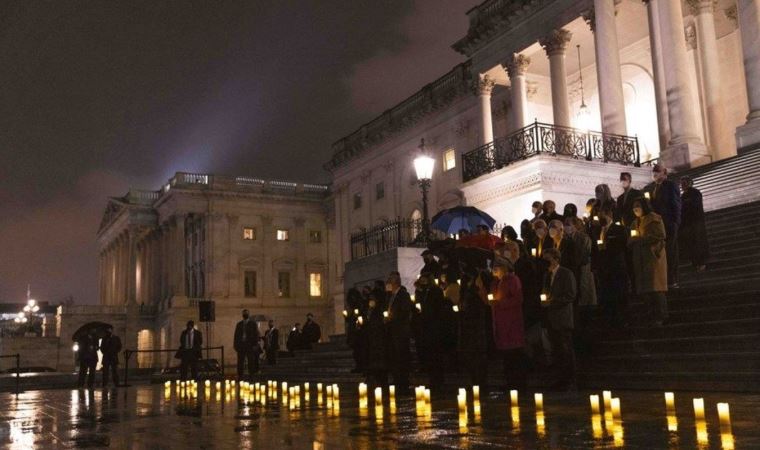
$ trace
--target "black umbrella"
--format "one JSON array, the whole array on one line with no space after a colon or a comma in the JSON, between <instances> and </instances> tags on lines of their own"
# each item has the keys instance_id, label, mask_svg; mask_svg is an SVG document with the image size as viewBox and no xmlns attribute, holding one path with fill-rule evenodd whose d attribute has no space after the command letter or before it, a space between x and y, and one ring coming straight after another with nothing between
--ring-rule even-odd
<instances>
[{"instance_id":1,"label":"black umbrella","mask_svg":"<svg viewBox=\"0 0 760 450\"><path fill-rule=\"evenodd\" d=\"M107 323L95 321L87 323L81 327L74 333L72 337L72 341L79 342L83 340L90 332L97 338L101 338L105 337L105 332L107 328L111 327L111 325Z\"/></svg>"}]
</instances>

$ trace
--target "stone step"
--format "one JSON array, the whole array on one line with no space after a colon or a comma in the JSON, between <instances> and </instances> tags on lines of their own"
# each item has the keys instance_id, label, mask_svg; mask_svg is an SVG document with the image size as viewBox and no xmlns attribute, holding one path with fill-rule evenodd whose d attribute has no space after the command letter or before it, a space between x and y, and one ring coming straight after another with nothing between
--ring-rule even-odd
<instances>
[{"instance_id":1,"label":"stone step","mask_svg":"<svg viewBox=\"0 0 760 450\"><path fill-rule=\"evenodd\" d=\"M757 173L760 162L760 154L748 154L734 160L727 161L721 167L717 167L710 171L693 177L694 185L699 188L708 187L712 184L717 184L726 179L726 177L732 177L744 173Z\"/></svg>"},{"instance_id":2,"label":"stone step","mask_svg":"<svg viewBox=\"0 0 760 450\"><path fill-rule=\"evenodd\" d=\"M734 211L719 210L706 213L705 220L708 230L712 227L720 227L729 225L733 223L744 225L751 223L760 215L760 202L757 203L741 205L742 207Z\"/></svg>"},{"instance_id":3,"label":"stone step","mask_svg":"<svg viewBox=\"0 0 760 450\"><path fill-rule=\"evenodd\" d=\"M757 350L757 344L760 340L760 334L754 333L730 333L718 336L681 337L675 338L654 337L631 339L601 339L594 347L594 357L600 356L622 354L678 354L682 352L726 352L753 351Z\"/></svg>"},{"instance_id":4,"label":"stone step","mask_svg":"<svg viewBox=\"0 0 760 450\"><path fill-rule=\"evenodd\" d=\"M760 330L760 318L744 318L740 319L712 320L706 320L696 323L669 323L660 328L634 326L627 329L628 336L620 338L625 340L647 338L678 338L689 337L718 336L730 334L734 334L751 333Z\"/></svg>"},{"instance_id":5,"label":"stone step","mask_svg":"<svg viewBox=\"0 0 760 450\"><path fill-rule=\"evenodd\" d=\"M739 284L756 283L760 282L758 274L754 272L747 273L743 273L734 268L719 272L718 270L712 271L708 270L704 276L687 276L678 279L681 287L694 287L696 286L708 288L714 285L721 286L729 282Z\"/></svg>"},{"instance_id":6,"label":"stone step","mask_svg":"<svg viewBox=\"0 0 760 450\"><path fill-rule=\"evenodd\" d=\"M738 372L760 372L760 352L754 351L747 352L724 352L710 353L700 352L694 353L660 354L611 355L594 358L583 367L589 371L597 370L602 371L630 372L635 371L658 372L683 371L700 371L717 372L721 371Z\"/></svg>"},{"instance_id":7,"label":"stone step","mask_svg":"<svg viewBox=\"0 0 760 450\"><path fill-rule=\"evenodd\" d=\"M749 301L744 304L723 305L708 307L682 308L677 309L669 308L669 323L673 324L692 323L701 323L707 318L718 320L733 320L745 318L760 318L760 302L756 301ZM645 308L641 307L639 311L643 313Z\"/></svg>"},{"instance_id":8,"label":"stone step","mask_svg":"<svg viewBox=\"0 0 760 450\"><path fill-rule=\"evenodd\" d=\"M670 391L698 391L747 392L757 392L759 387L757 380L760 379L760 371L744 372L728 372L724 371L706 372L682 371L660 372L635 371L631 372L599 371L595 372L580 372L579 377L579 383L584 389L647 390Z\"/></svg>"}]
</instances>

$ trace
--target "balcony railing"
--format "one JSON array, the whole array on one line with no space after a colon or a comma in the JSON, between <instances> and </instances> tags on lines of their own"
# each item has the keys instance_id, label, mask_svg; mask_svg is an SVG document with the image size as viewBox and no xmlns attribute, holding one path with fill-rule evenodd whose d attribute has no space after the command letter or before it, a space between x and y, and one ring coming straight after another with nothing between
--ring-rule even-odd
<instances>
[{"instance_id":1,"label":"balcony railing","mask_svg":"<svg viewBox=\"0 0 760 450\"><path fill-rule=\"evenodd\" d=\"M369 256L399 247L423 247L427 246L423 233L423 221L419 219L397 219L397 220L374 226L355 233L350 236L351 250L351 259L353 260ZM430 239L440 239L446 237L441 233L432 229Z\"/></svg>"},{"instance_id":2,"label":"balcony railing","mask_svg":"<svg viewBox=\"0 0 760 450\"><path fill-rule=\"evenodd\" d=\"M468 181L500 169L510 164L539 154L560 155L577 159L594 160L640 166L639 144L636 137L582 130L574 128L536 122L532 124L469 152L463 155L463 181Z\"/></svg>"}]
</instances>

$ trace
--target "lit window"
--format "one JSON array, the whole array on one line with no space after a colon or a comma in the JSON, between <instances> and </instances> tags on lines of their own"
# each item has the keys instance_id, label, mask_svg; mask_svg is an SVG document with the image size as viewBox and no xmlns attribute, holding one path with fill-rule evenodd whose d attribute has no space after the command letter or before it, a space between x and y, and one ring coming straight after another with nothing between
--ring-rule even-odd
<instances>
[{"instance_id":1,"label":"lit window","mask_svg":"<svg viewBox=\"0 0 760 450\"><path fill-rule=\"evenodd\" d=\"M245 271L244 276L244 297L256 297L256 271Z\"/></svg>"},{"instance_id":2,"label":"lit window","mask_svg":"<svg viewBox=\"0 0 760 450\"><path fill-rule=\"evenodd\" d=\"M310 273L310 297L322 297L322 273Z\"/></svg>"},{"instance_id":3,"label":"lit window","mask_svg":"<svg viewBox=\"0 0 760 450\"><path fill-rule=\"evenodd\" d=\"M279 241L288 241L289 239L289 230L283 229L278 229L276 234L278 242Z\"/></svg>"},{"instance_id":4,"label":"lit window","mask_svg":"<svg viewBox=\"0 0 760 450\"><path fill-rule=\"evenodd\" d=\"M379 200L384 198L384 182L380 182L376 184L376 200Z\"/></svg>"},{"instance_id":5,"label":"lit window","mask_svg":"<svg viewBox=\"0 0 760 450\"><path fill-rule=\"evenodd\" d=\"M321 231L317 230L311 230L309 233L309 239L310 243L321 243Z\"/></svg>"},{"instance_id":6,"label":"lit window","mask_svg":"<svg viewBox=\"0 0 760 450\"><path fill-rule=\"evenodd\" d=\"M449 149L443 152L443 165L444 171L450 170L456 167L456 154L454 149Z\"/></svg>"},{"instance_id":7,"label":"lit window","mask_svg":"<svg viewBox=\"0 0 760 450\"><path fill-rule=\"evenodd\" d=\"M278 272L278 296L284 298L290 297L290 272Z\"/></svg>"},{"instance_id":8,"label":"lit window","mask_svg":"<svg viewBox=\"0 0 760 450\"><path fill-rule=\"evenodd\" d=\"M243 239L246 240L255 240L256 238L255 228L246 227L244 228L243 229Z\"/></svg>"}]
</instances>

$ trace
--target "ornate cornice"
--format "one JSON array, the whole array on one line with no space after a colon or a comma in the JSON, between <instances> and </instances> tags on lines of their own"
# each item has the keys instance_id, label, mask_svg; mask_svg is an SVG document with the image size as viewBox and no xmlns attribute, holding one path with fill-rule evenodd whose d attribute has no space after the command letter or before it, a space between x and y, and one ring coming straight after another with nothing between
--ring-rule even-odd
<instances>
[{"instance_id":1,"label":"ornate cornice","mask_svg":"<svg viewBox=\"0 0 760 450\"><path fill-rule=\"evenodd\" d=\"M572 33L566 29L556 29L551 31L548 35L540 39L539 38L539 43L544 49L549 56L557 54L564 53L572 37Z\"/></svg>"},{"instance_id":2,"label":"ornate cornice","mask_svg":"<svg viewBox=\"0 0 760 450\"><path fill-rule=\"evenodd\" d=\"M738 19L737 6L735 2L733 5L729 7L724 9L723 12L726 18L732 23L734 27L738 27Z\"/></svg>"},{"instance_id":3,"label":"ornate cornice","mask_svg":"<svg viewBox=\"0 0 760 450\"><path fill-rule=\"evenodd\" d=\"M470 121L466 118L462 120L459 120L455 126L454 131L455 135L458 137L462 137L467 135L469 131L470 127Z\"/></svg>"},{"instance_id":4,"label":"ornate cornice","mask_svg":"<svg viewBox=\"0 0 760 450\"><path fill-rule=\"evenodd\" d=\"M429 84L413 95L363 126L353 133L332 144L333 154L331 160L324 165L325 169L331 172L350 161L368 149L413 126L426 116L446 107L459 98L470 92L472 85L471 62L467 61L458 65L448 73L437 80Z\"/></svg>"},{"instance_id":5,"label":"ornate cornice","mask_svg":"<svg viewBox=\"0 0 760 450\"><path fill-rule=\"evenodd\" d=\"M694 23L690 23L686 25L684 30L687 49L695 49L697 44L696 28Z\"/></svg>"},{"instance_id":6,"label":"ornate cornice","mask_svg":"<svg viewBox=\"0 0 760 450\"><path fill-rule=\"evenodd\" d=\"M503 66L511 79L517 76L524 76L531 62L530 58L521 54L515 53Z\"/></svg>"},{"instance_id":7,"label":"ornate cornice","mask_svg":"<svg viewBox=\"0 0 760 450\"><path fill-rule=\"evenodd\" d=\"M696 15L703 13L713 13L717 6L717 0L685 0L692 14Z\"/></svg>"},{"instance_id":8,"label":"ornate cornice","mask_svg":"<svg viewBox=\"0 0 760 450\"><path fill-rule=\"evenodd\" d=\"M473 83L473 90L476 95L481 96L485 95L490 96L492 92L496 82L487 75L481 75L478 80Z\"/></svg>"}]
</instances>

